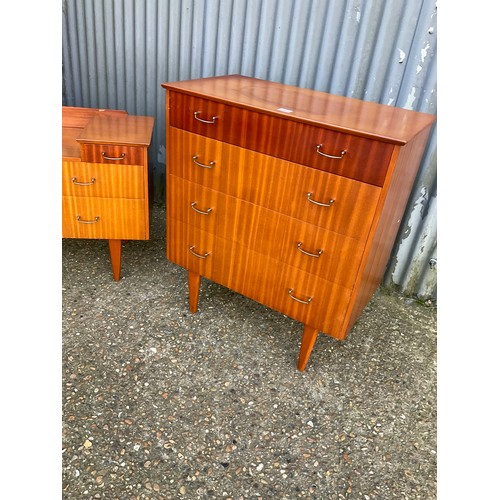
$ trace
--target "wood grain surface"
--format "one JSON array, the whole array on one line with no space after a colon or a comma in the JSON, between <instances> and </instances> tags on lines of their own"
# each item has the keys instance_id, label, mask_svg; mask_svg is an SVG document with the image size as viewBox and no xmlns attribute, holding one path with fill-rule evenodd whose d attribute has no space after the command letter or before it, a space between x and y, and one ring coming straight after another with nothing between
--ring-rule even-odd
<instances>
[{"instance_id":1,"label":"wood grain surface","mask_svg":"<svg viewBox=\"0 0 500 500\"><path fill-rule=\"evenodd\" d=\"M237 75L223 76L197 79L177 82L163 83L162 87L169 90L219 102L240 108L252 110L298 122L310 124L359 136L402 145L406 143L423 129L435 121L435 116L395 107L298 87Z\"/></svg>"},{"instance_id":2,"label":"wood grain surface","mask_svg":"<svg viewBox=\"0 0 500 500\"><path fill-rule=\"evenodd\" d=\"M248 110L174 92L170 97L172 103L170 107L170 122L171 126L224 142L283 159L379 186L383 184L393 146L382 141L372 140L311 125ZM194 113L201 109L201 115L210 120L215 117L214 123L203 123L195 118ZM317 145L321 145L320 152L338 158L329 158L317 152Z\"/></svg>"}]
</instances>

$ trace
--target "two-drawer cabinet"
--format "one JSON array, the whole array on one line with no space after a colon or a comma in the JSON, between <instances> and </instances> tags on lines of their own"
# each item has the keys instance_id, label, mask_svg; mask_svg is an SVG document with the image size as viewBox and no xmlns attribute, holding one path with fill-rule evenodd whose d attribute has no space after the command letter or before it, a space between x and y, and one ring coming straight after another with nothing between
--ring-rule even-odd
<instances>
[{"instance_id":1,"label":"two-drawer cabinet","mask_svg":"<svg viewBox=\"0 0 500 500\"><path fill-rule=\"evenodd\" d=\"M272 308L305 324L297 368L304 370L319 330L340 340L345 337L381 281L435 116L236 75L166 84L167 196L167 259L187 269L191 312L197 312L200 277L205 277Z\"/></svg>"},{"instance_id":2,"label":"two-drawer cabinet","mask_svg":"<svg viewBox=\"0 0 500 500\"><path fill-rule=\"evenodd\" d=\"M83 108L63 107L62 211L62 234L64 238L108 239L114 280L120 280L122 240L149 240L148 153L154 118L130 115L122 111Z\"/></svg>"}]
</instances>

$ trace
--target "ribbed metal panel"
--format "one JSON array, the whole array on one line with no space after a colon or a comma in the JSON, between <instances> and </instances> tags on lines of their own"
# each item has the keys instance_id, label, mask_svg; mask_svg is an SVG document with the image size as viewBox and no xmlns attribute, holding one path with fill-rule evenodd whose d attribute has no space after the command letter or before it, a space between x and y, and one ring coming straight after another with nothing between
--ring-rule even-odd
<instances>
[{"instance_id":1,"label":"ribbed metal panel","mask_svg":"<svg viewBox=\"0 0 500 500\"><path fill-rule=\"evenodd\" d=\"M65 0L63 4L63 105L124 109L133 114L156 116L155 129L150 155L155 202L163 202L165 194L165 118L163 82L235 73L430 113L436 113L436 61L437 13L435 0L220 0ZM434 129L410 199L386 277L386 284L398 286L404 293L426 299L436 296L436 267L428 262L436 258L436 134Z\"/></svg>"}]
</instances>

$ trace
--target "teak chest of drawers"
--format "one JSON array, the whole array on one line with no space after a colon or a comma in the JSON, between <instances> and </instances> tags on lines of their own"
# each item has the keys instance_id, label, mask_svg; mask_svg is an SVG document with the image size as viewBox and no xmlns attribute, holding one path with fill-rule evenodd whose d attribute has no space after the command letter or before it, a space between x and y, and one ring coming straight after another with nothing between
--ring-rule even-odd
<instances>
[{"instance_id":1,"label":"teak chest of drawers","mask_svg":"<svg viewBox=\"0 0 500 500\"><path fill-rule=\"evenodd\" d=\"M302 322L304 328L297 369L304 370L319 330L340 340L344 338L381 282L435 116L237 75L225 76L162 84L166 91L167 179L167 259L187 269L191 312L197 312L200 280L203 276Z\"/></svg>"},{"instance_id":2,"label":"teak chest of drawers","mask_svg":"<svg viewBox=\"0 0 500 500\"><path fill-rule=\"evenodd\" d=\"M120 278L122 240L149 240L148 155L147 150L151 140L154 119L150 117L129 115L126 111L104 110L90 108L62 107L62 238L108 239L114 281Z\"/></svg>"}]
</instances>

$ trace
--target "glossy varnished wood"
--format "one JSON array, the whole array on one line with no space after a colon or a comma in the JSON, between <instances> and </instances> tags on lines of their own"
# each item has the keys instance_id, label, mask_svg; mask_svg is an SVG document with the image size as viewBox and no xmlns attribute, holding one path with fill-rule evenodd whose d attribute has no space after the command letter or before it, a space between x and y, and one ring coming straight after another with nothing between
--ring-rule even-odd
<instances>
[{"instance_id":1,"label":"glossy varnished wood","mask_svg":"<svg viewBox=\"0 0 500 500\"><path fill-rule=\"evenodd\" d=\"M132 115L120 116L113 114L97 114L85 127L77 139L81 144L100 144L140 146L149 146L151 139L151 135L154 122L154 117Z\"/></svg>"},{"instance_id":2,"label":"glossy varnished wood","mask_svg":"<svg viewBox=\"0 0 500 500\"><path fill-rule=\"evenodd\" d=\"M170 122L172 126L221 141L283 159L379 186L383 184L393 145L302 123L298 123L282 118L235 107L178 93L170 96L172 103L170 111ZM194 113L201 110L202 117L210 120L215 117L214 123L203 123L195 118ZM340 158L328 158L317 152L317 145L322 145L320 152Z\"/></svg>"},{"instance_id":3,"label":"glossy varnished wood","mask_svg":"<svg viewBox=\"0 0 500 500\"><path fill-rule=\"evenodd\" d=\"M371 219L375 211L381 188L340 176L331 174L235 146L218 142L211 139L200 139L194 134L171 128L168 155L169 172L178 176L255 204L357 239L365 238L371 226ZM192 160L192 156L201 156L205 162L214 161L215 165L209 169L197 166ZM313 200L325 203L333 198L334 202L331 207L318 206L308 200L308 192ZM205 144L209 145L205 154L199 154ZM214 142L220 145L215 147Z\"/></svg>"},{"instance_id":4,"label":"glossy varnished wood","mask_svg":"<svg viewBox=\"0 0 500 500\"><path fill-rule=\"evenodd\" d=\"M129 116L126 111L70 107L63 107L62 112L62 237L67 238L85 238L108 239L113 278L120 280L122 240L149 239L148 160L147 147L150 143L154 119L150 117ZM103 156L120 158L114 161Z\"/></svg>"},{"instance_id":5,"label":"glossy varnished wood","mask_svg":"<svg viewBox=\"0 0 500 500\"><path fill-rule=\"evenodd\" d=\"M83 130L96 115L125 117L128 113L122 110L113 110L90 108L62 106L62 159L74 159L79 160L81 156L79 143L76 139L79 137Z\"/></svg>"},{"instance_id":6,"label":"glossy varnished wood","mask_svg":"<svg viewBox=\"0 0 500 500\"><path fill-rule=\"evenodd\" d=\"M148 229L144 222L144 213L147 208L144 199L104 198L78 197L63 196L62 203L62 230L65 238L115 239L132 240L139 240L148 239Z\"/></svg>"},{"instance_id":7,"label":"glossy varnished wood","mask_svg":"<svg viewBox=\"0 0 500 500\"><path fill-rule=\"evenodd\" d=\"M121 266L122 244L122 240L118 239L110 239L108 242L110 253L110 257L114 281L119 281L120 279Z\"/></svg>"},{"instance_id":8,"label":"glossy varnished wood","mask_svg":"<svg viewBox=\"0 0 500 500\"><path fill-rule=\"evenodd\" d=\"M99 197L122 198L144 198L145 193L144 182L144 168L140 165L108 165L79 161L63 161L62 168L62 194L66 196L82 196Z\"/></svg>"},{"instance_id":9,"label":"glossy varnished wood","mask_svg":"<svg viewBox=\"0 0 500 500\"><path fill-rule=\"evenodd\" d=\"M319 332L319 330L311 327L306 324L304 327L297 368L300 371L304 371L305 369Z\"/></svg>"},{"instance_id":10,"label":"glossy varnished wood","mask_svg":"<svg viewBox=\"0 0 500 500\"><path fill-rule=\"evenodd\" d=\"M86 162L101 163L116 165L144 165L145 160L143 147L106 144L81 144L81 159Z\"/></svg>"},{"instance_id":11,"label":"glossy varnished wood","mask_svg":"<svg viewBox=\"0 0 500 500\"><path fill-rule=\"evenodd\" d=\"M273 256L278 260L347 287L352 287L358 271L360 259L364 249L364 243L356 239L344 236L288 216L219 192L170 174L168 181L169 196L167 209L171 216L188 225L202 229L226 240L233 241L264 255ZM201 214L193 210L192 202L197 202L197 207L205 213Z\"/></svg>"},{"instance_id":12,"label":"glossy varnished wood","mask_svg":"<svg viewBox=\"0 0 500 500\"><path fill-rule=\"evenodd\" d=\"M319 331L343 340L381 281L427 139L435 116L234 75L166 84L167 162L167 257L188 269L191 311L197 310L200 275L213 280L303 323L304 328L297 369L305 369ZM210 216L193 214L190 208L194 200L201 209L211 208ZM320 151L340 158L326 158L317 151L317 144L322 144ZM200 119L214 123L203 123L193 117L196 111Z\"/></svg>"},{"instance_id":13,"label":"glossy varnished wood","mask_svg":"<svg viewBox=\"0 0 500 500\"><path fill-rule=\"evenodd\" d=\"M358 136L395 144L404 145L422 130L434 122L436 117L429 114L416 112L394 107L292 86L238 75L221 76L176 82L165 83L161 86L171 92L177 92L218 102L239 108L247 109L283 118L300 123L305 123Z\"/></svg>"},{"instance_id":14,"label":"glossy varnished wood","mask_svg":"<svg viewBox=\"0 0 500 500\"><path fill-rule=\"evenodd\" d=\"M345 311L351 295L351 290L325 279L284 264L272 255L265 255L237 242L227 240L170 218L169 226L168 258L185 268L223 285L306 324L319 328L333 336L337 336L345 316ZM293 296L301 300L313 299L307 304L299 303L290 296L289 289L293 290Z\"/></svg>"}]
</instances>

